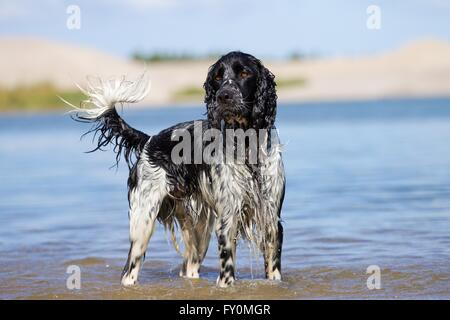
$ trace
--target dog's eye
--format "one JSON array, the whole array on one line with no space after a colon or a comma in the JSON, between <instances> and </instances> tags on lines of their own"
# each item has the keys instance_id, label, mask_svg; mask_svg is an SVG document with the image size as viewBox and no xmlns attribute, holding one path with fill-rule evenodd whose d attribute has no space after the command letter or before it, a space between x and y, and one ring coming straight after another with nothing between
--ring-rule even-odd
<instances>
[{"instance_id":1,"label":"dog's eye","mask_svg":"<svg viewBox=\"0 0 450 320\"><path fill-rule=\"evenodd\" d=\"M241 73L240 71L240 76L241 78L245 78L251 75L250 74L250 73L246 71L242 71Z\"/></svg>"},{"instance_id":2,"label":"dog's eye","mask_svg":"<svg viewBox=\"0 0 450 320\"><path fill-rule=\"evenodd\" d=\"M217 81L220 81L224 78L220 75L217 75L213 78Z\"/></svg>"}]
</instances>

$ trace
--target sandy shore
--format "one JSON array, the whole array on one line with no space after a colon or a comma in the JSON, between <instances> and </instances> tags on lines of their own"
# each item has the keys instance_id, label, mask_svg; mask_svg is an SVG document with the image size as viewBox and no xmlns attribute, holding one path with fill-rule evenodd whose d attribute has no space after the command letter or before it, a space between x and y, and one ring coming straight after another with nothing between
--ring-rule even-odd
<instances>
[{"instance_id":1,"label":"sandy shore","mask_svg":"<svg viewBox=\"0 0 450 320\"><path fill-rule=\"evenodd\" d=\"M300 101L369 99L399 97L450 96L450 43L438 40L421 40L404 46L388 53L365 57L341 58L295 61L263 61L280 81L306 79L304 84L280 86L278 93L280 101ZM85 84L86 75L97 75L105 77L125 74L132 77L141 73L144 67L142 64L120 58L95 50L40 39L26 38L0 38L0 69L2 73L0 80L0 87L9 88L21 85L31 85L41 83L50 83L61 89L75 89L74 83ZM208 68L214 61L185 61L156 63L146 65L152 79L152 91L143 104L148 105L162 105L177 102L202 102L198 95L191 98L175 98L176 93L188 88L201 88L206 76Z\"/></svg>"}]
</instances>

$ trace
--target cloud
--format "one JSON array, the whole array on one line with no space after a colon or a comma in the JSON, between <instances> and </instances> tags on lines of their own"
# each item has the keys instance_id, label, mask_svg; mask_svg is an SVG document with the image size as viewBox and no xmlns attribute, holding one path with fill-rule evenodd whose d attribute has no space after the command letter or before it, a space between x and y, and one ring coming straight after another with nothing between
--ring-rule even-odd
<instances>
[{"instance_id":1,"label":"cloud","mask_svg":"<svg viewBox=\"0 0 450 320\"><path fill-rule=\"evenodd\" d=\"M27 6L25 5L27 4L22 1L11 1L4 0L0 1L0 20L7 20L14 19L20 17L26 16L29 12Z\"/></svg>"},{"instance_id":2,"label":"cloud","mask_svg":"<svg viewBox=\"0 0 450 320\"><path fill-rule=\"evenodd\" d=\"M164 8L168 8L180 5L182 1L176 0L129 0L126 4L136 9L145 10L145 9Z\"/></svg>"},{"instance_id":3,"label":"cloud","mask_svg":"<svg viewBox=\"0 0 450 320\"><path fill-rule=\"evenodd\" d=\"M446 9L450 8L450 1L448 0L434 0L431 2L433 2L435 6L442 8L448 8Z\"/></svg>"},{"instance_id":4,"label":"cloud","mask_svg":"<svg viewBox=\"0 0 450 320\"><path fill-rule=\"evenodd\" d=\"M419 3L420 4L425 6L429 6L433 8L442 9L446 9L450 8L450 0L420 0Z\"/></svg>"},{"instance_id":5,"label":"cloud","mask_svg":"<svg viewBox=\"0 0 450 320\"><path fill-rule=\"evenodd\" d=\"M62 5L61 1L55 0L41 0L37 1L33 0L0 0L0 21L21 20L19 19L27 18L27 19L36 15L50 12L54 10L58 10Z\"/></svg>"},{"instance_id":6,"label":"cloud","mask_svg":"<svg viewBox=\"0 0 450 320\"><path fill-rule=\"evenodd\" d=\"M105 1L106 4L111 5L123 7L131 9L135 11L142 11L144 12L161 10L176 9L195 6L200 6L204 7L207 6L211 7L224 2L224 0L130 0L126 1L120 0L116 0L112 1Z\"/></svg>"}]
</instances>

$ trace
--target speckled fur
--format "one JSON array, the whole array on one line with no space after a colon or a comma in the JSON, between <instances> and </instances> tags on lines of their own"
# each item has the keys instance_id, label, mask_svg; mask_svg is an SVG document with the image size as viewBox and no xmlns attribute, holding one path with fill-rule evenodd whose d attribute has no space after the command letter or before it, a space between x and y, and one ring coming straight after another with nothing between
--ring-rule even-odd
<instances>
[{"instance_id":1,"label":"speckled fur","mask_svg":"<svg viewBox=\"0 0 450 320\"><path fill-rule=\"evenodd\" d=\"M176 231L178 226L184 244L183 261L179 276L198 279L201 265L208 249L211 234L214 230L217 236L220 261L220 270L217 282L218 287L228 287L235 282L236 242L242 236L264 253L266 278L274 280L281 280L281 258L283 235L281 212L285 189L285 177L281 153L281 146L274 125L276 113L276 96L274 76L259 60L250 55L238 52L231 52L220 59L210 69L204 86L206 91L207 119L199 120L202 130L217 128L218 124L225 119L227 129L248 128L270 130L272 139L268 149L261 149L268 156L257 164L228 161L223 163L193 164L182 163L176 164L171 157L171 152L178 142L171 139L175 130L187 130L192 138L194 129L194 121L180 123L151 136L130 127L117 113L115 105L119 103L131 103L141 101L149 89L149 82L144 75L135 82L122 78L109 81L100 81L100 85L90 85L84 93L89 97L79 108L75 107L75 120L94 124L91 132L98 133L97 150L112 143L118 160L123 153L130 168L128 187L130 230L130 247L127 261L122 274L122 285L135 285L157 220L163 224L169 232L176 250L180 252ZM235 97L225 106L217 102L218 91L223 93L227 91ZM248 80L238 78L239 70L248 70Z\"/></svg>"}]
</instances>

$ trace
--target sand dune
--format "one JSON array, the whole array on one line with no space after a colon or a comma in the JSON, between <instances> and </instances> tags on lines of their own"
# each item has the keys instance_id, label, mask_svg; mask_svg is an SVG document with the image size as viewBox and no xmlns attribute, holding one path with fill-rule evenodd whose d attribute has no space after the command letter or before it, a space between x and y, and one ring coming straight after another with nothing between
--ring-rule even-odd
<instances>
[{"instance_id":1,"label":"sand dune","mask_svg":"<svg viewBox=\"0 0 450 320\"><path fill-rule=\"evenodd\" d=\"M364 99L394 97L411 97L444 96L450 95L450 43L434 40L422 40L405 46L389 53L367 57L330 59L288 64L284 63L272 65L274 72L283 76L302 74L308 81L308 86L301 90L292 89L282 93L284 99L298 100L347 99Z\"/></svg>"},{"instance_id":2,"label":"sand dune","mask_svg":"<svg viewBox=\"0 0 450 320\"><path fill-rule=\"evenodd\" d=\"M296 101L354 99L366 99L396 97L450 96L450 43L437 40L421 40L384 54L365 57L323 59L300 61L264 61L280 80L298 79L306 78L306 85L279 87L279 97L281 101ZM30 85L45 82L50 83L61 89L74 88L74 83L84 84L87 75L99 75L105 77L124 74L136 77L143 69L143 65L91 49L77 47L73 45L32 38L0 38L0 68L2 75L0 79L0 87L14 87L20 85ZM151 105L160 105L174 102L174 93L188 87L201 87L209 67L214 61L158 62L147 65L152 81L152 89L149 97L142 104ZM195 97L195 102L201 103L201 98Z\"/></svg>"}]
</instances>

